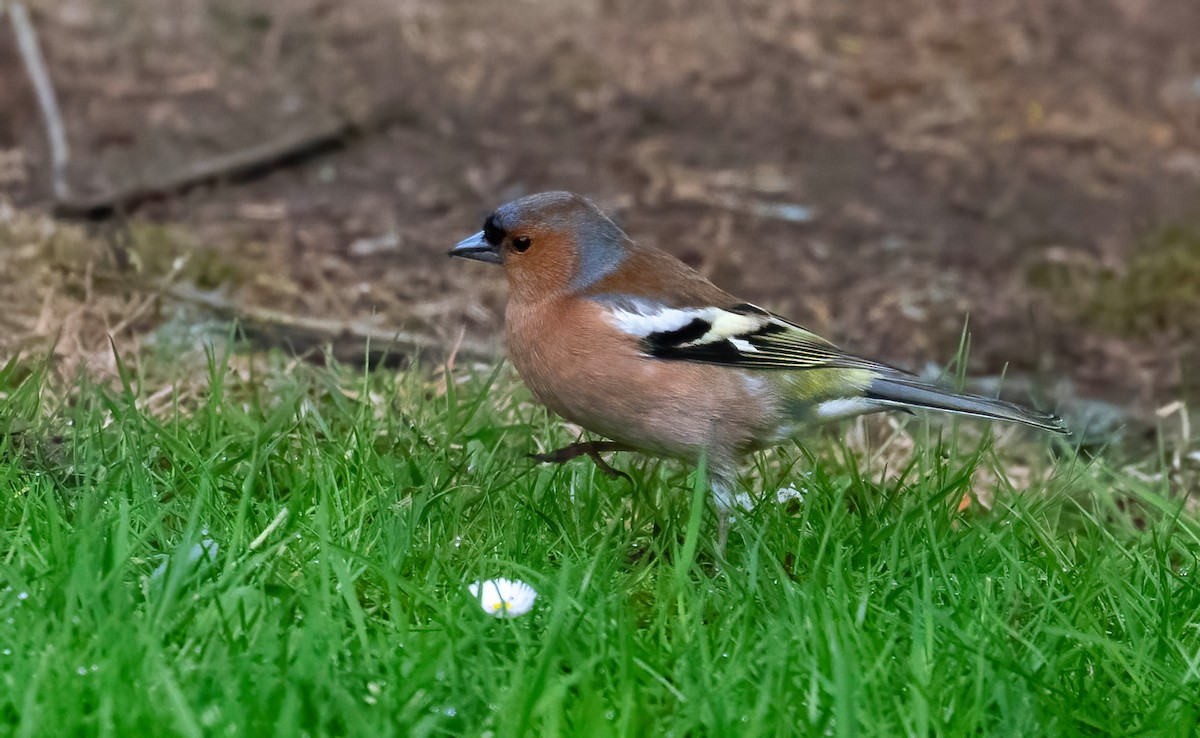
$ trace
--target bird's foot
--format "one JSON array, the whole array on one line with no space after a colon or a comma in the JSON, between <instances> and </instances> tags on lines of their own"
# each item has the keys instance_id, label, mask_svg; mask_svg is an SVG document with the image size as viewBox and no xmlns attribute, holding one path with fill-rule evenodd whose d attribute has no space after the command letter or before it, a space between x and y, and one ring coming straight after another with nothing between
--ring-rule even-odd
<instances>
[{"instance_id":1,"label":"bird's foot","mask_svg":"<svg viewBox=\"0 0 1200 738\"><path fill-rule=\"evenodd\" d=\"M725 561L727 548L731 518L727 510L718 510L717 515L717 522L718 526L716 546L716 553L719 560Z\"/></svg>"},{"instance_id":2,"label":"bird's foot","mask_svg":"<svg viewBox=\"0 0 1200 738\"><path fill-rule=\"evenodd\" d=\"M583 455L587 455L606 476L611 479L623 478L631 482L633 481L629 475L611 466L600 456L600 452L615 451L633 451L632 447L620 443L609 441L592 441L576 443L550 452L538 454L529 454L529 457L541 463L551 463L560 464Z\"/></svg>"}]
</instances>

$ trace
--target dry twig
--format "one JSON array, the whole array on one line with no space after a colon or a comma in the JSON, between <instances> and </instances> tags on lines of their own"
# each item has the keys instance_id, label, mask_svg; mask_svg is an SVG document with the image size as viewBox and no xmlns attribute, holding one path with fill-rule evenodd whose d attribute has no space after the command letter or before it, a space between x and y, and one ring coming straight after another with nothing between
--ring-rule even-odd
<instances>
[{"instance_id":1,"label":"dry twig","mask_svg":"<svg viewBox=\"0 0 1200 738\"><path fill-rule=\"evenodd\" d=\"M69 154L66 135L53 85L47 70L35 30L24 3L17 0L10 0L8 9L21 58L34 89L46 128L52 164L52 185L56 201L70 200L71 195L67 177Z\"/></svg>"},{"instance_id":2,"label":"dry twig","mask_svg":"<svg viewBox=\"0 0 1200 738\"><path fill-rule=\"evenodd\" d=\"M355 135L378 127L386 122L395 108L390 104L383 104L362 119L346 116L327 121L308 130L283 135L279 138L246 148L200 161L170 173L159 180L135 183L95 196L75 198L60 198L53 210L59 217L101 219L130 209L148 201L177 194L199 185L223 181L242 181L263 175L278 168L296 163L336 147Z\"/></svg>"},{"instance_id":3,"label":"dry twig","mask_svg":"<svg viewBox=\"0 0 1200 738\"><path fill-rule=\"evenodd\" d=\"M259 307L238 305L219 293L201 291L185 285L166 285L159 289L163 295L200 306L221 317L238 321L247 332L268 337L274 341L309 346L324 344L332 345L336 356L362 359L364 349L369 348L373 353L398 352L406 355L431 351L438 352L445 349L443 342L432 336L381 328L360 320L337 320L290 314L282 311ZM485 361L494 361L496 352L484 344L464 339L457 342L455 349L457 355Z\"/></svg>"}]
</instances>

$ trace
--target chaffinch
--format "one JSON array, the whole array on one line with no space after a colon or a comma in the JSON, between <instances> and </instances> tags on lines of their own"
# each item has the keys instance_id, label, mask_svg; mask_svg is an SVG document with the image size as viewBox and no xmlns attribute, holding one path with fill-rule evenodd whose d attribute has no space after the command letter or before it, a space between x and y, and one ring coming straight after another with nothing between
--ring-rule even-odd
<instances>
[{"instance_id":1,"label":"chaffinch","mask_svg":"<svg viewBox=\"0 0 1200 738\"><path fill-rule=\"evenodd\" d=\"M817 424L885 410L922 408L1023 424L1058 433L1069 432L1059 418L999 400L954 392L930 385L897 368L849 354L799 325L724 292L682 262L657 248L636 244L588 198L566 192L546 192L505 203L486 219L482 230L457 244L449 254L503 266L510 290L505 313L506 342L512 362L534 396L557 414L616 443L580 444L538 458L557 461L587 453L601 465L597 450L633 450L692 461L707 458L722 544L726 534L737 466L744 454L780 443L801 429Z\"/></svg>"}]
</instances>

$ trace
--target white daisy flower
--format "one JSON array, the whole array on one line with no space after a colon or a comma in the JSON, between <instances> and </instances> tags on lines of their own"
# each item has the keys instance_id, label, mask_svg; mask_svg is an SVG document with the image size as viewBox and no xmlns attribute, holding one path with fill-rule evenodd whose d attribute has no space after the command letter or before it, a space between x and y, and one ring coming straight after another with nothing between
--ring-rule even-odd
<instances>
[{"instance_id":1,"label":"white daisy flower","mask_svg":"<svg viewBox=\"0 0 1200 738\"><path fill-rule=\"evenodd\" d=\"M775 493L775 503L783 505L793 501L803 504L807 491L807 487L796 488L793 484L787 487L781 488ZM760 500L765 498L764 494L761 499L756 499L746 492L740 492L733 497L732 503L735 507L745 511L752 511Z\"/></svg>"},{"instance_id":2,"label":"white daisy flower","mask_svg":"<svg viewBox=\"0 0 1200 738\"><path fill-rule=\"evenodd\" d=\"M538 595L531 585L521 581L499 578L483 581L477 581L469 585L468 589L487 614L499 618L515 618L526 614L531 610Z\"/></svg>"},{"instance_id":3,"label":"white daisy flower","mask_svg":"<svg viewBox=\"0 0 1200 738\"><path fill-rule=\"evenodd\" d=\"M792 501L803 504L808 489L805 487L798 489L793 485L789 486L778 490L776 494L776 502L781 505Z\"/></svg>"},{"instance_id":4,"label":"white daisy flower","mask_svg":"<svg viewBox=\"0 0 1200 738\"><path fill-rule=\"evenodd\" d=\"M732 503L734 508L749 512L753 510L755 506L755 500L748 492L742 491L733 496Z\"/></svg>"}]
</instances>

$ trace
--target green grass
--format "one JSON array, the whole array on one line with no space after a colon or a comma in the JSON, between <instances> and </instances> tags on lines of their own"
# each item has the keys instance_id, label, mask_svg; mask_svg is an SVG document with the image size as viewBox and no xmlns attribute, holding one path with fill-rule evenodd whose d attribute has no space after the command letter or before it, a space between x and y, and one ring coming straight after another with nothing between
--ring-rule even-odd
<instances>
[{"instance_id":1,"label":"green grass","mask_svg":"<svg viewBox=\"0 0 1200 738\"><path fill-rule=\"evenodd\" d=\"M605 479L584 458L560 467L533 467L523 453L574 440L509 378L462 377L443 392L422 372L369 374L288 364L276 357L232 370L216 359L202 388L151 400L149 388L80 385L60 392L38 371L13 361L0 378L0 736L531 735L1187 735L1200 722L1200 592L1195 584L1200 527L1160 490L1096 463L1064 458L1050 484L1019 492L1001 484L994 509L956 509L984 472L997 473L1005 462L987 446L919 432L914 461L886 477L858 471L862 453L830 440L768 454L749 473L746 484L769 491L793 482L807 491L803 505L764 502L735 522L724 563L713 552L713 521L695 476L676 464L620 459L635 481ZM465 590L470 581L497 576L520 577L541 592L533 613L507 622L486 617Z\"/></svg>"}]
</instances>

